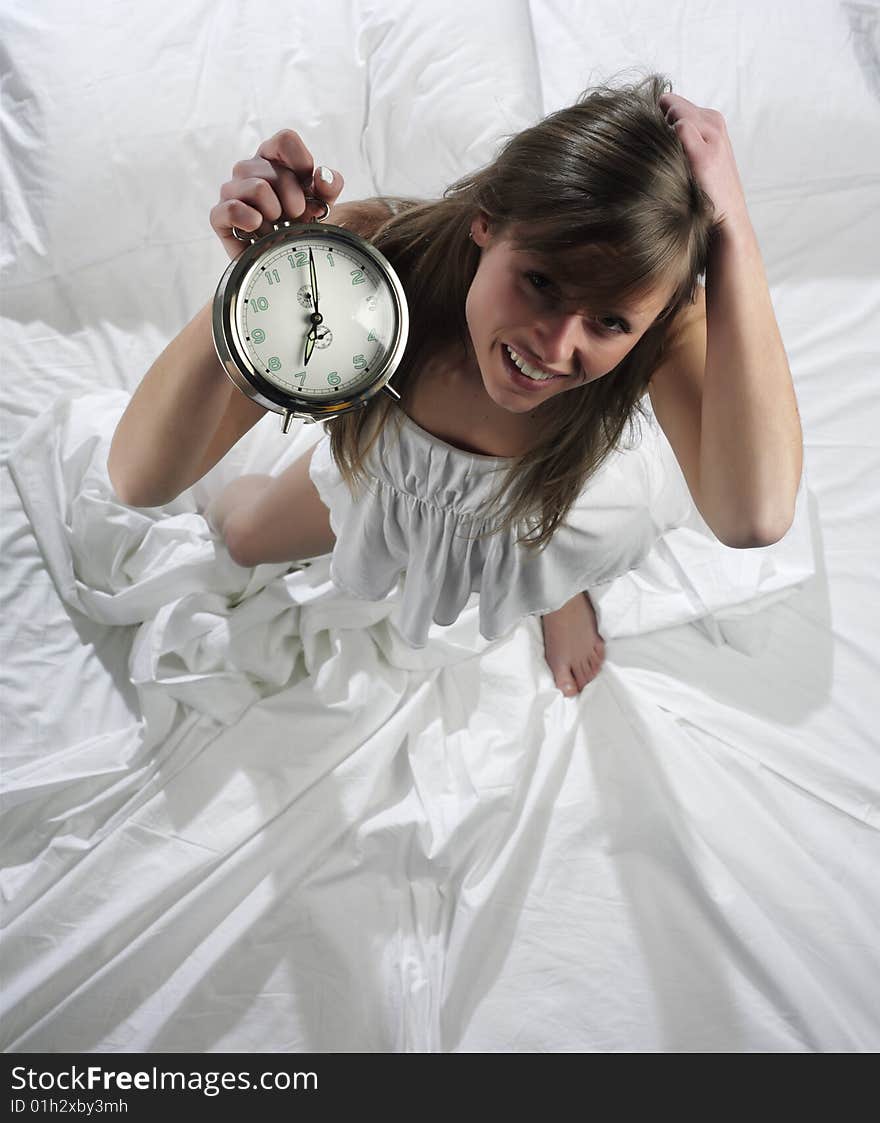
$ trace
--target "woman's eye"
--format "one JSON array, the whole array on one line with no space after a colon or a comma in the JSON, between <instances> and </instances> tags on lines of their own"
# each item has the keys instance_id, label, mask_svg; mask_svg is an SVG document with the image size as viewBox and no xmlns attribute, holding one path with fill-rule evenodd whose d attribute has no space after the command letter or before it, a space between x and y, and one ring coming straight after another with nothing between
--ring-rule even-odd
<instances>
[{"instance_id":1,"label":"woman's eye","mask_svg":"<svg viewBox=\"0 0 880 1123\"><path fill-rule=\"evenodd\" d=\"M531 285L539 291L544 291L545 287L549 287L551 284L546 277L539 273L530 271L525 273L524 275ZM546 284L538 286L533 283L533 278L537 278Z\"/></svg>"},{"instance_id":2,"label":"woman's eye","mask_svg":"<svg viewBox=\"0 0 880 1123\"><path fill-rule=\"evenodd\" d=\"M614 316L600 317L600 323L608 335L630 334L630 329L625 322ZM524 274L531 287L539 292L544 292L548 289L553 287L553 283L540 273L529 271ZM544 283L536 284L535 279Z\"/></svg>"},{"instance_id":3,"label":"woman's eye","mask_svg":"<svg viewBox=\"0 0 880 1123\"><path fill-rule=\"evenodd\" d=\"M625 336L630 335L630 327L622 320L615 316L604 316L598 319L608 336ZM543 273L530 272L522 274L536 292L545 292L553 287L553 282L548 280Z\"/></svg>"}]
</instances>

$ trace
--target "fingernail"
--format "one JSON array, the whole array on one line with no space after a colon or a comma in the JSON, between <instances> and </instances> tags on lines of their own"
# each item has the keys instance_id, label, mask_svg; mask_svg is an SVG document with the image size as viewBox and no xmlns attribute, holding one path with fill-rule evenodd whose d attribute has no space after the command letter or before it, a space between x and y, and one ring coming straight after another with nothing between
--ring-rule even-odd
<instances>
[{"instance_id":1,"label":"fingernail","mask_svg":"<svg viewBox=\"0 0 880 1123\"><path fill-rule=\"evenodd\" d=\"M317 170L320 177L323 181L329 184L332 183L334 178L333 173L327 166L319 166Z\"/></svg>"}]
</instances>

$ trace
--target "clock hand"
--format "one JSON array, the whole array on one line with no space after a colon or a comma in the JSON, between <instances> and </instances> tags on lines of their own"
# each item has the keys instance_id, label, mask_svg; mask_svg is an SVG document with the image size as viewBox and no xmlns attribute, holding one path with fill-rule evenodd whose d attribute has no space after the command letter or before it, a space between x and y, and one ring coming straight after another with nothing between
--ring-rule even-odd
<instances>
[{"instance_id":1,"label":"clock hand","mask_svg":"<svg viewBox=\"0 0 880 1123\"><path fill-rule=\"evenodd\" d=\"M306 338L305 364L307 365L313 351L318 335L318 327L323 321L323 316L316 311L310 315L312 326Z\"/></svg>"},{"instance_id":2,"label":"clock hand","mask_svg":"<svg viewBox=\"0 0 880 1123\"><path fill-rule=\"evenodd\" d=\"M313 352L317 337L317 329L323 318L319 314L317 280L312 247L309 247L309 261L310 279L314 311L311 316L312 326L307 338L305 354L305 365L307 365Z\"/></svg>"},{"instance_id":3,"label":"clock hand","mask_svg":"<svg viewBox=\"0 0 880 1123\"><path fill-rule=\"evenodd\" d=\"M314 305L314 311L318 313L319 307L318 308L319 295L317 289L317 280L312 247L309 247L309 258L310 280L312 292L312 296Z\"/></svg>"}]
</instances>

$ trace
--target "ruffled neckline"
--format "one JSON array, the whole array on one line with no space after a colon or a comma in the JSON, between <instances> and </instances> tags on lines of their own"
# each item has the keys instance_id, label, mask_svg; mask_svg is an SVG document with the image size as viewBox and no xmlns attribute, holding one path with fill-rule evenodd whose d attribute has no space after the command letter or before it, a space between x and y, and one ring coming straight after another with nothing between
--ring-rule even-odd
<instances>
[{"instance_id":1,"label":"ruffled neckline","mask_svg":"<svg viewBox=\"0 0 880 1123\"><path fill-rule=\"evenodd\" d=\"M504 464L512 463L516 458L495 456L471 452L450 444L421 427L399 406L404 423L428 441L442 448L455 456L485 463Z\"/></svg>"}]
</instances>

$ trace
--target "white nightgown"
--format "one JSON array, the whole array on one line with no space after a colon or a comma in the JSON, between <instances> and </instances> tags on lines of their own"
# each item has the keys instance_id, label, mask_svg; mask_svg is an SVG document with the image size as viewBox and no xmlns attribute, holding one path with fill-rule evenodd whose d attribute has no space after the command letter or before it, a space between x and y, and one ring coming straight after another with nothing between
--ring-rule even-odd
<instances>
[{"instance_id":1,"label":"white nightgown","mask_svg":"<svg viewBox=\"0 0 880 1123\"><path fill-rule=\"evenodd\" d=\"M354 500L331 455L329 434L319 440L311 459L310 476L328 510L336 540L329 571L335 586L366 601L384 599L403 573L398 629L413 647L424 648L430 624L449 625L455 621L474 591L479 593L479 631L490 641L507 634L523 617L555 611L576 594L637 567L666 528L687 520L691 507L690 498L659 457L647 457L642 449L615 451L603 462L543 551L536 552L516 543L516 530L498 531L479 541L473 535L500 523L497 511L482 519L475 513L498 486L508 459L466 452L428 433L401 410L399 431L392 412L367 458L371 487Z\"/></svg>"}]
</instances>

